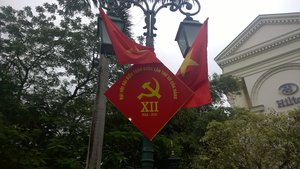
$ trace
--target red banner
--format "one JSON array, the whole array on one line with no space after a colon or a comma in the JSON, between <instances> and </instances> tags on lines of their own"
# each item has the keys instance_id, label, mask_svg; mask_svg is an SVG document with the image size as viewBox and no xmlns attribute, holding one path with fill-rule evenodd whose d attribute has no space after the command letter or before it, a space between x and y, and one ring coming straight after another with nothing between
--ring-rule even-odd
<instances>
[{"instance_id":1,"label":"red banner","mask_svg":"<svg viewBox=\"0 0 300 169\"><path fill-rule=\"evenodd\" d=\"M142 65L135 65L130 68L111 88L107 90L105 94L108 99L150 140L152 139L186 102L194 93L166 67L162 64L144 64Z\"/></svg>"},{"instance_id":2,"label":"red banner","mask_svg":"<svg viewBox=\"0 0 300 169\"><path fill-rule=\"evenodd\" d=\"M121 31L114 24L104 12L100 7L99 9L100 13L111 41L117 58L118 63L123 64L136 64L157 63L161 63L154 52L154 48L150 47L143 46L135 42L129 38Z\"/></svg>"},{"instance_id":3,"label":"red banner","mask_svg":"<svg viewBox=\"0 0 300 169\"><path fill-rule=\"evenodd\" d=\"M200 28L196 37L180 68L177 73L177 77L181 80L193 90L195 94L191 98L183 107L188 108L195 107L199 107L211 103L212 99L211 99L209 83L208 74L207 56L208 26L208 18Z\"/></svg>"}]
</instances>

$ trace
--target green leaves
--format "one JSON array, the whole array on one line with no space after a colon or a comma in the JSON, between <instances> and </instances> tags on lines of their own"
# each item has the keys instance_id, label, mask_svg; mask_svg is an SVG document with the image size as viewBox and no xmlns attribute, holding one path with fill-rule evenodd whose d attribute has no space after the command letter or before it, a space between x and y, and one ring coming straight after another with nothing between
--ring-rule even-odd
<instances>
[{"instance_id":1,"label":"green leaves","mask_svg":"<svg viewBox=\"0 0 300 169\"><path fill-rule=\"evenodd\" d=\"M299 110L289 114L267 115L259 113L252 113L244 111L237 112L232 119L222 122L214 122L210 123L208 130L202 140L207 147L205 153L204 159L202 155L203 164L207 163L207 168L282 168L295 168L299 167L299 160L293 157L299 156L299 143L295 141L300 135L295 133L289 128L298 128L299 124L293 123L293 119L290 115L294 113L299 114Z\"/></svg>"},{"instance_id":2,"label":"green leaves","mask_svg":"<svg viewBox=\"0 0 300 169\"><path fill-rule=\"evenodd\" d=\"M64 16L68 22L68 27L60 27L56 20L58 6L53 4L47 4L37 7L35 15L29 6L19 11L4 6L0 8L1 32L0 80L0 136L1 146L0 157L3 168L65 168L83 168L87 154L88 136L90 124L90 117L94 100L96 70L90 66L92 58L96 57L99 46L95 32L95 23L83 23L81 19L75 19Z\"/></svg>"},{"instance_id":3,"label":"green leaves","mask_svg":"<svg viewBox=\"0 0 300 169\"><path fill-rule=\"evenodd\" d=\"M240 82L236 78L231 76L227 76L219 75L215 73L210 78L210 84L211 94L213 101L213 103L218 105L222 105L225 103L224 96L230 93L238 93L241 88Z\"/></svg>"}]
</instances>

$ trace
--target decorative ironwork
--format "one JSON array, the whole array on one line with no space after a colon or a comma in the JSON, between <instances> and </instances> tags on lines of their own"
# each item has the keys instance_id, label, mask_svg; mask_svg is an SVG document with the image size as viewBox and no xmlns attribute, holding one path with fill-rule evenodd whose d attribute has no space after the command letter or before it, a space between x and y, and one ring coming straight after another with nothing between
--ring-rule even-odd
<instances>
[{"instance_id":1,"label":"decorative ironwork","mask_svg":"<svg viewBox=\"0 0 300 169\"><path fill-rule=\"evenodd\" d=\"M116 11L121 8L125 8L128 9L132 7L132 6L136 6L140 8L143 12L145 16L145 21L146 25L142 28L147 30L146 31L143 36L150 37L155 37L156 35L153 31L158 29L155 26L157 13L162 9L168 8L172 12L180 11L179 12L186 16L186 18L190 18L195 15L199 13L201 8L200 4L198 0L193 0L192 3L187 0L153 0L153 2L152 2L145 0L98 0L100 6L110 12Z\"/></svg>"}]
</instances>

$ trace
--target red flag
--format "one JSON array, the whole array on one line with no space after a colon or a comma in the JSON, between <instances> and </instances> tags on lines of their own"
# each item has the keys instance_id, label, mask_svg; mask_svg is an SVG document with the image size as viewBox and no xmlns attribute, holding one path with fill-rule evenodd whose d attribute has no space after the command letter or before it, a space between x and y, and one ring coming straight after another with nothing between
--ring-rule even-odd
<instances>
[{"instance_id":1,"label":"red flag","mask_svg":"<svg viewBox=\"0 0 300 169\"><path fill-rule=\"evenodd\" d=\"M119 64L138 64L157 63L161 63L154 52L154 48L148 47L143 46L134 42L134 41L130 39L121 31L117 28L117 27L109 18L104 12L101 8L99 8L100 14L102 18L107 31L111 41Z\"/></svg>"},{"instance_id":2,"label":"red flag","mask_svg":"<svg viewBox=\"0 0 300 169\"><path fill-rule=\"evenodd\" d=\"M207 41L208 37L207 32L207 25L208 19L207 19L200 28L197 35L182 64L176 75L180 79L186 83L186 85L190 87L194 92L194 94L189 100L183 107L189 108L194 107L198 107L207 104L211 104L211 98L209 84L208 76L207 55Z\"/></svg>"}]
</instances>

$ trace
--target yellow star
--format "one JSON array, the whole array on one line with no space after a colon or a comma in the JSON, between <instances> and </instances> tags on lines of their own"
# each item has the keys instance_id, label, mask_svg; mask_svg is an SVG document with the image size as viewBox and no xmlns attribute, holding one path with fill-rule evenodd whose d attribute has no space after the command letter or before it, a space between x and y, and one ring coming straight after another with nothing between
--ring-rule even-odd
<instances>
[{"instance_id":1,"label":"yellow star","mask_svg":"<svg viewBox=\"0 0 300 169\"><path fill-rule=\"evenodd\" d=\"M192 66L198 66L199 64L192 59L191 58L193 49L191 49L186 56L180 68L180 69L182 76L186 76L185 75L187 68L187 67Z\"/></svg>"}]
</instances>

